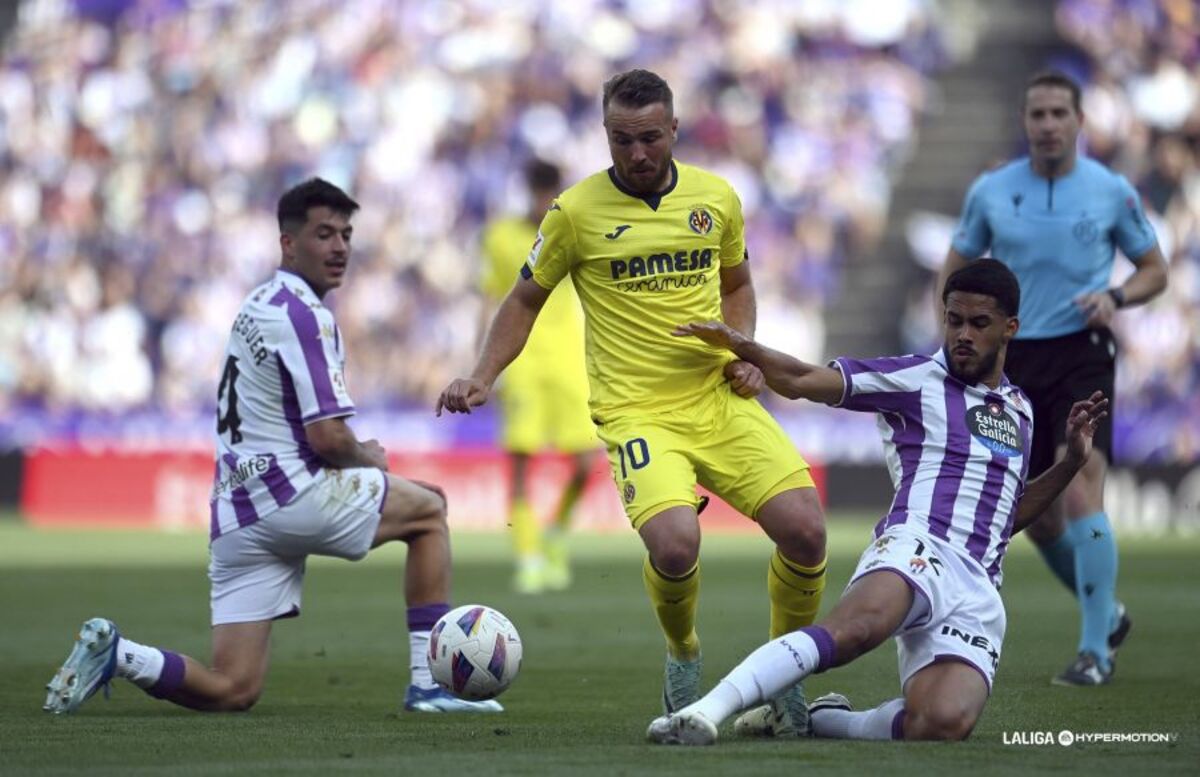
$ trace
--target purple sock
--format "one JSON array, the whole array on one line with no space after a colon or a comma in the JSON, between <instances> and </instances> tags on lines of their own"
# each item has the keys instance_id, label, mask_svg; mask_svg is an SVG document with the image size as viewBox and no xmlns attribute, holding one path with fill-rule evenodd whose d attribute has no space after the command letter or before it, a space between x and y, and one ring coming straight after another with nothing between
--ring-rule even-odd
<instances>
[{"instance_id":1,"label":"purple sock","mask_svg":"<svg viewBox=\"0 0 1200 777\"><path fill-rule=\"evenodd\" d=\"M818 648L818 663L813 673L823 672L835 665L835 643L829 632L821 626L810 626L799 629L811 638Z\"/></svg>"},{"instance_id":2,"label":"purple sock","mask_svg":"<svg viewBox=\"0 0 1200 777\"><path fill-rule=\"evenodd\" d=\"M892 740L904 740L903 726L905 709L900 709L895 715L892 721Z\"/></svg>"},{"instance_id":3,"label":"purple sock","mask_svg":"<svg viewBox=\"0 0 1200 777\"><path fill-rule=\"evenodd\" d=\"M165 650L161 650L164 661L162 671L157 682L146 691L155 698L167 698L181 687L185 676L185 662L179 654Z\"/></svg>"},{"instance_id":4,"label":"purple sock","mask_svg":"<svg viewBox=\"0 0 1200 777\"><path fill-rule=\"evenodd\" d=\"M407 624L409 632L424 631L430 631L436 622L450 610L448 603L436 603L421 606L409 607L407 611Z\"/></svg>"}]
</instances>

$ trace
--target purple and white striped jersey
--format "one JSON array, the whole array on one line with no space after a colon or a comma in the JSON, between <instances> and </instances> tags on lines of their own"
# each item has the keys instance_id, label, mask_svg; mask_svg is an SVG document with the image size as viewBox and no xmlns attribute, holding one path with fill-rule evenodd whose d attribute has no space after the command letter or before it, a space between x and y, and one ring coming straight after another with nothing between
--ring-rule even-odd
<instances>
[{"instance_id":1,"label":"purple and white striped jersey","mask_svg":"<svg viewBox=\"0 0 1200 777\"><path fill-rule=\"evenodd\" d=\"M243 303L232 327L218 391L214 485L211 496L210 540L255 522L290 502L310 485L324 464L308 443L304 425L320 419L353 415L355 409L344 382L344 353L339 331L333 317L307 283L297 275L281 268L270 281L254 289Z\"/></svg>"},{"instance_id":2,"label":"purple and white striped jersey","mask_svg":"<svg viewBox=\"0 0 1200 777\"><path fill-rule=\"evenodd\" d=\"M1009 541L1019 499L1024 490L1033 425L1031 404L1021 390L1004 379L995 391L982 384L967 385L950 374L942 351L932 356L916 355L860 360L839 358L830 363L844 374L845 388L839 408L879 413L877 421L884 440L886 459L896 492L889 513L875 526L876 537L891 525L911 523L982 565L995 585L1000 585L1002 560Z\"/></svg>"}]
</instances>

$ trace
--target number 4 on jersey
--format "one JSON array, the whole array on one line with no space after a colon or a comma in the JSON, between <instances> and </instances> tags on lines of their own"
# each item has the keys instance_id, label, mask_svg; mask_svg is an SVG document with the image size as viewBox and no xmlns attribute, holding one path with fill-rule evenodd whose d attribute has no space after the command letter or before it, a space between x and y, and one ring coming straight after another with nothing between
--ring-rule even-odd
<instances>
[{"instance_id":1,"label":"number 4 on jersey","mask_svg":"<svg viewBox=\"0 0 1200 777\"><path fill-rule=\"evenodd\" d=\"M222 375L218 391L218 407L217 428L218 434L230 433L230 444L236 444L242 442L242 435L240 431L241 420L238 413L236 383L239 374L237 357L229 355ZM226 399L227 392L227 403L223 412L221 402Z\"/></svg>"}]
</instances>

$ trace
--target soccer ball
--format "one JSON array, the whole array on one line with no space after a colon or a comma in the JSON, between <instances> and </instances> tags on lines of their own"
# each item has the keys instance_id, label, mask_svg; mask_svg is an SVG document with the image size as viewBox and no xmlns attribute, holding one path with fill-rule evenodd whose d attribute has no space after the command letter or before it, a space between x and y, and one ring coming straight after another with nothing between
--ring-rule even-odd
<instances>
[{"instance_id":1,"label":"soccer ball","mask_svg":"<svg viewBox=\"0 0 1200 777\"><path fill-rule=\"evenodd\" d=\"M491 699L504 691L518 675L522 657L522 644L515 626L499 611L483 605L471 604L454 608L439 619L430 633L428 662L434 680L445 689L462 699L473 700Z\"/></svg>"}]
</instances>

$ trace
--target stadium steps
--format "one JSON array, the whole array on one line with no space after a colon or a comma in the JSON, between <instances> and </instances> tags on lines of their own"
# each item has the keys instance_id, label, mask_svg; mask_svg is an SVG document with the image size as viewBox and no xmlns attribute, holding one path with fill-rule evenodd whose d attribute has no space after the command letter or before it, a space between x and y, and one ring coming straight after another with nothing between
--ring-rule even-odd
<instances>
[{"instance_id":1,"label":"stadium steps","mask_svg":"<svg viewBox=\"0 0 1200 777\"><path fill-rule=\"evenodd\" d=\"M1000 4L950 3L948 24L957 24L970 13L986 15L973 23L982 25L973 56L937 76L930 111L921 120L914 153L894 186L886 228L879 246L851 254L844 269L841 289L827 311L827 355L871 356L902 350L901 323L909 292L929 284L929 272L912 260L905 234L905 225L913 211L931 211L956 216L969 183L982 169L1016 154L1022 145L1018 104L1026 79L1047 62L1052 51L1061 44L1054 26L1054 4L1040 0L1015 0Z\"/></svg>"}]
</instances>

